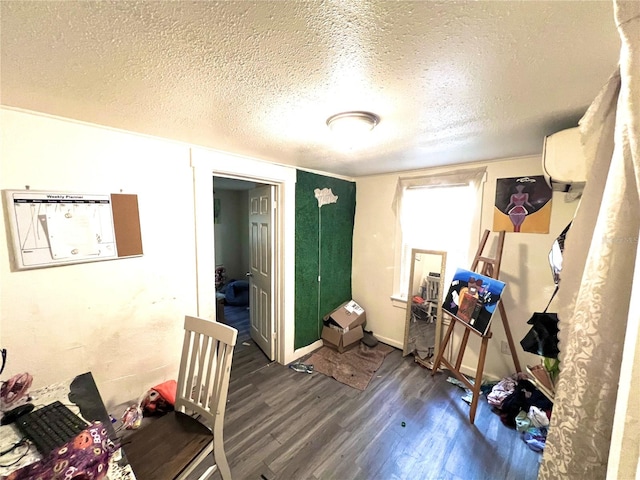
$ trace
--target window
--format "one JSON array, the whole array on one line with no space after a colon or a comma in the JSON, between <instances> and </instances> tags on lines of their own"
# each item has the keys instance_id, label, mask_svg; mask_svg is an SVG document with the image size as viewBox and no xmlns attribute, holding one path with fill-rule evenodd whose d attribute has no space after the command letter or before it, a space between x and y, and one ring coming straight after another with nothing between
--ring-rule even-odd
<instances>
[{"instance_id":1,"label":"window","mask_svg":"<svg viewBox=\"0 0 640 480\"><path fill-rule=\"evenodd\" d=\"M398 224L396 230L396 275L394 285L395 298L406 300L410 269L411 249L417 248L446 251L448 256L445 277L445 286L449 283L457 267L469 267L479 236L480 220L482 201L482 185L485 169L476 169L435 176L399 179L394 203L396 208Z\"/></svg>"}]
</instances>

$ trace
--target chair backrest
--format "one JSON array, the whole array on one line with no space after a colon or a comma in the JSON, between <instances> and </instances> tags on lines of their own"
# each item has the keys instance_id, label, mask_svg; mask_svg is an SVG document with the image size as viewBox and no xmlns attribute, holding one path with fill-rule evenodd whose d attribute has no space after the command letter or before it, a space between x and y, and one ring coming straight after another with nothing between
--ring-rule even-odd
<instances>
[{"instance_id":1,"label":"chair backrest","mask_svg":"<svg viewBox=\"0 0 640 480\"><path fill-rule=\"evenodd\" d=\"M185 333L181 360L177 384L177 390L175 406L176 410L183 411L188 410L201 415L210 428L214 428L216 417L224 418L233 352L237 337L237 329L212 321L190 316L185 316Z\"/></svg>"},{"instance_id":2,"label":"chair backrest","mask_svg":"<svg viewBox=\"0 0 640 480\"><path fill-rule=\"evenodd\" d=\"M435 276L435 275L430 274L426 277L427 281L426 300L431 301L437 301L438 299L440 284L440 275Z\"/></svg>"}]
</instances>

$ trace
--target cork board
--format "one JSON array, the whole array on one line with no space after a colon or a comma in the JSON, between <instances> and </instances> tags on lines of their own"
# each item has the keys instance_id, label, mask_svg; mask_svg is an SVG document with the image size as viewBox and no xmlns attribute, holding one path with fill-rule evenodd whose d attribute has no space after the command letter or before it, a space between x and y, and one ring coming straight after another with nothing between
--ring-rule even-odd
<instances>
[{"instance_id":1,"label":"cork board","mask_svg":"<svg viewBox=\"0 0 640 480\"><path fill-rule=\"evenodd\" d=\"M138 198L136 194L111 194L111 200L115 237L118 258L132 256L138 256L143 254L142 240L139 217Z\"/></svg>"}]
</instances>

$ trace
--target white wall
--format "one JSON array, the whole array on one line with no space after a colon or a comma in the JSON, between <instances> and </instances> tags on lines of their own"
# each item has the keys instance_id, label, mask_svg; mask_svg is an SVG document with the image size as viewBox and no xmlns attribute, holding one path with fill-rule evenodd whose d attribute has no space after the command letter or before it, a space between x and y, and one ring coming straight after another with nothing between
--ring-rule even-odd
<instances>
[{"instance_id":1,"label":"white wall","mask_svg":"<svg viewBox=\"0 0 640 480\"><path fill-rule=\"evenodd\" d=\"M213 176L219 174L269 181L279 185L277 199L279 204L277 256L282 259L278 266L276 312L279 343L276 360L287 364L308 351L294 351L293 270L295 197L295 169L231 154L198 148L174 142L7 108L0 108L1 143L0 189L24 189L89 193L135 193L138 197L144 255L140 257L23 271L12 271L9 248L0 248L0 346L8 350L8 360L3 379L20 372L30 372L34 377L33 388L64 380L86 371L92 371L107 407L137 398L153 385L176 376L183 334L184 314L215 319L213 205L212 198ZM0 237L8 238L6 217L1 225Z\"/></svg>"},{"instance_id":2,"label":"white wall","mask_svg":"<svg viewBox=\"0 0 640 480\"><path fill-rule=\"evenodd\" d=\"M248 255L248 227L244 226L248 223L247 191L227 190L216 189L214 197L221 200L221 210L220 223L214 225L216 266L221 264L225 266L228 279L244 280L249 264L245 262Z\"/></svg>"},{"instance_id":3,"label":"white wall","mask_svg":"<svg viewBox=\"0 0 640 480\"><path fill-rule=\"evenodd\" d=\"M184 314L196 314L193 181L188 147L174 143L6 109L1 109L0 116L2 138L0 172L0 187L6 189L56 190L89 193L136 193L138 197L144 255L141 257L12 272L8 247L0 247L0 345L9 351L3 379L24 370L34 376L34 388L65 379L86 371L92 371L106 403L112 405L140 396L149 387L175 376L181 345ZM2 238L6 238L6 221L0 226Z\"/></svg>"},{"instance_id":4,"label":"white wall","mask_svg":"<svg viewBox=\"0 0 640 480\"><path fill-rule=\"evenodd\" d=\"M6 109L0 109L2 140L0 180L1 189L22 189L27 184L33 189L107 193L136 193L139 200L144 256L133 258L11 273L8 248L0 249L0 345L8 350L8 364L3 377L25 370L33 374L38 387L91 369L108 404L118 403L139 396L146 388L175 375L184 314L208 315L209 311L198 307L197 258L208 256L204 249L196 255L194 227L194 185L189 146L168 141ZM392 304L395 217L390 207L398 174L357 178L357 201L354 237L353 296L367 309L368 325L383 341L402 346L405 312ZM501 276L508 284L505 301L516 343L528 331L526 321L533 311L542 310L553 288L546 257L552 241L571 218L576 204L564 204L562 194L554 194L550 235L508 234ZM491 228L496 178L540 174L539 157L489 163L481 228ZM498 378L513 369L508 357L500 354L499 345L504 336L500 325L495 326L485 371ZM287 339L293 335L289 302L282 300L284 316L282 358L291 361L295 356ZM227 158L197 150L198 158L213 158L211 164L229 165ZM522 364L538 361L538 356L521 354ZM292 265L286 261L286 278L291 278ZM475 359L468 355L464 364L475 365ZM3 221L1 236L6 239L6 225Z\"/></svg>"},{"instance_id":5,"label":"white wall","mask_svg":"<svg viewBox=\"0 0 640 480\"><path fill-rule=\"evenodd\" d=\"M401 174L396 174L356 178L357 189L353 255L353 276L352 281L353 297L367 310L367 328L383 341L401 348L404 337L405 304L392 300L395 269L395 238L396 218L391 208L397 180ZM531 327L525 323L534 311L542 311L550 298L554 287L547 259L553 240L572 219L577 203L565 203L563 193L554 191L550 234L508 233L505 240L500 279L507 283L504 302L522 368L527 364L539 363L541 357L523 352L519 342ZM481 225L481 231L492 229L496 179L501 178L542 174L540 156L487 162L487 181L484 186ZM506 338L499 316L496 315L484 370L485 376L497 378L513 373L514 369L511 357L500 353L500 345ZM475 372L480 341L477 336L472 335L462 366ZM434 173L456 169L452 167L411 172L417 174ZM479 238L471 241L477 246Z\"/></svg>"}]
</instances>

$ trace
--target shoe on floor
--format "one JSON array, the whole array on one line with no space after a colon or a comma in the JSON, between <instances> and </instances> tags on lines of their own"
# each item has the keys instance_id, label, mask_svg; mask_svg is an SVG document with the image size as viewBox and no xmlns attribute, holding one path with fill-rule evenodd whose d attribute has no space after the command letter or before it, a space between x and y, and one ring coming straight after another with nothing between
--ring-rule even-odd
<instances>
[{"instance_id":1,"label":"shoe on floor","mask_svg":"<svg viewBox=\"0 0 640 480\"><path fill-rule=\"evenodd\" d=\"M378 340L373 336L372 332L364 331L364 335L362 341L365 345L371 348L375 347L378 344Z\"/></svg>"},{"instance_id":2,"label":"shoe on floor","mask_svg":"<svg viewBox=\"0 0 640 480\"><path fill-rule=\"evenodd\" d=\"M297 372L303 373L307 373L311 374L314 370L314 366L312 365L307 365L300 363L293 363L295 364L290 364L289 367L290 368Z\"/></svg>"}]
</instances>

